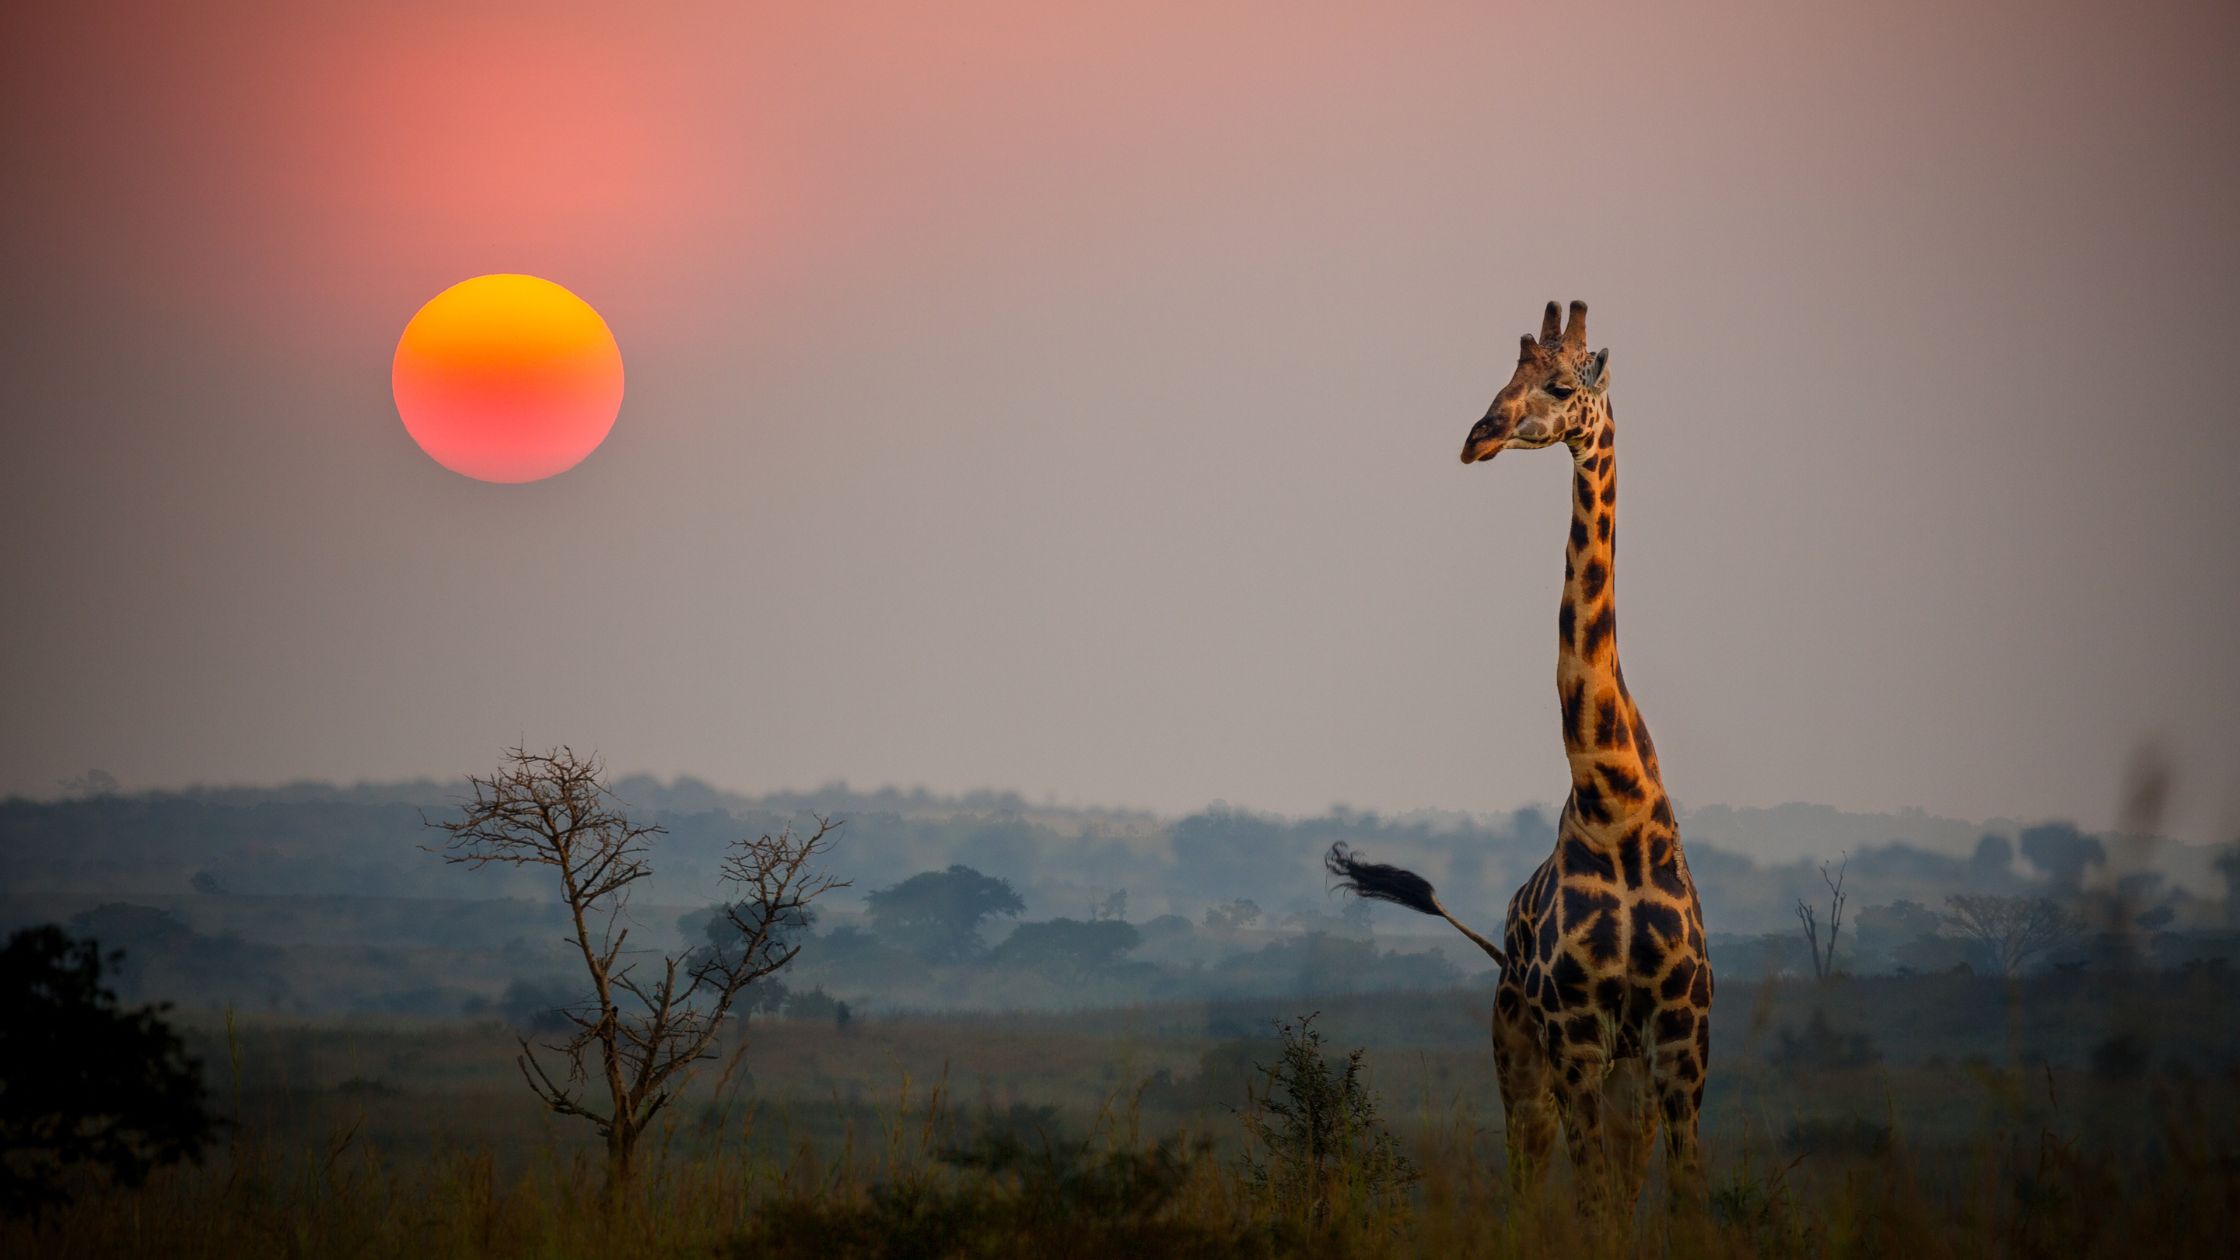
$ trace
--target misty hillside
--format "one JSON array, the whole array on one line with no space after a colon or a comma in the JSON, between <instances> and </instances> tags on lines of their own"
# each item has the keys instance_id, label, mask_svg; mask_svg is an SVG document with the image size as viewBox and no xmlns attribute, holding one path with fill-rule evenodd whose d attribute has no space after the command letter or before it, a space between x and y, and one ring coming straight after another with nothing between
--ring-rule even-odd
<instances>
[{"instance_id":1,"label":"misty hillside","mask_svg":"<svg viewBox=\"0 0 2240 1260\"><path fill-rule=\"evenodd\" d=\"M825 902L789 985L877 1007L1032 1006L1456 984L1484 970L1484 959L1436 921L1331 895L1318 859L1335 842L1424 872L1465 919L1496 925L1509 893L1552 848L1555 810L1533 807L1502 815L1328 813L1294 820L1217 806L1179 818L1033 804L1016 795L826 789L748 798L693 781L631 776L615 783L633 817L666 828L650 855L655 873L632 902L633 944L668 951L698 944L711 907L725 899L719 868L728 843L825 814L844 820L830 869L853 885ZM0 800L0 926L64 921L132 952L134 985L149 996L277 1009L498 1012L566 1001L556 897L534 869L453 867L427 848L442 836L428 824L456 814L464 787L423 782L127 794L107 790L58 801ZM2210 852L2089 835L2066 823L1974 825L1920 814L1856 815L1804 804L1767 809L1706 808L1684 816L1689 856L1723 976L1809 971L1798 933L1798 900L1826 907L1822 862L1841 865L1850 914L1837 965L1862 971L1937 970L1983 962L1939 924L1936 911L1952 893L2032 894L2077 903L2117 884L2173 964L2226 949L2230 901ZM943 872L997 889L1005 908L963 925L965 946L930 952L865 913L868 894Z\"/></svg>"}]
</instances>

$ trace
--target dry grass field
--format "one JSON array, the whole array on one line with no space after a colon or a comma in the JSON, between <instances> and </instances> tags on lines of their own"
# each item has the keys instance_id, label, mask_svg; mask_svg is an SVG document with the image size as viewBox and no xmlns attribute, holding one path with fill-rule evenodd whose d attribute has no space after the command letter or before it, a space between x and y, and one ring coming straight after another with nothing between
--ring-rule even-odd
<instances>
[{"instance_id":1,"label":"dry grass field","mask_svg":"<svg viewBox=\"0 0 2240 1260\"><path fill-rule=\"evenodd\" d=\"M1631 1221L1581 1219L1559 1172L1545 1194L1523 1202L1506 1188L1482 994L1466 991L1359 996L1322 1002L1316 1024L1336 1051L1362 1047L1383 1117L1420 1176L1395 1200L1349 1194L1342 1166L1316 1204L1258 1191L1241 1165L1255 1065L1274 1062L1277 1040L1265 1004L1163 1006L1049 1015L888 1015L849 1023L757 1020L737 1070L719 1093L717 1063L656 1133L641 1182L610 1198L589 1126L541 1112L513 1068L511 1032L494 1023L184 1018L230 1132L203 1165L164 1171L141 1191L89 1192L69 1207L0 1232L6 1255L522 1256L1545 1255L1558 1246L1669 1256L2114 1256L2222 1249L2240 1223L2240 985L2220 971L2142 978L2120 996L2062 976L2011 985L1964 976L1769 985L1722 994L1716 1080L1707 1105L1708 1199L1668 1209L1656 1179Z\"/></svg>"}]
</instances>

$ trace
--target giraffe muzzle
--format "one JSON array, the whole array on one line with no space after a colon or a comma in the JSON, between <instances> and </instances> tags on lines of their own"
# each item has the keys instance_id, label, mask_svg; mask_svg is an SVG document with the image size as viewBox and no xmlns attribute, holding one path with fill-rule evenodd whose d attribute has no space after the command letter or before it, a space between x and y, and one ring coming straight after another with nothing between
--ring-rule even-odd
<instances>
[{"instance_id":1,"label":"giraffe muzzle","mask_svg":"<svg viewBox=\"0 0 2240 1260\"><path fill-rule=\"evenodd\" d=\"M1506 439L1501 436L1486 435L1473 431L1465 444L1461 454L1462 463L1469 464L1490 460L1502 449Z\"/></svg>"}]
</instances>

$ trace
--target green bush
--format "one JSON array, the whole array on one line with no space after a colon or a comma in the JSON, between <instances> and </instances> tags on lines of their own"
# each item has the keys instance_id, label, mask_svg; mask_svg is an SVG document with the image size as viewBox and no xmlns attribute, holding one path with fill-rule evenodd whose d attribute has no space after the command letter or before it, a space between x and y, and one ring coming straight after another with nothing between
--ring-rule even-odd
<instances>
[{"instance_id":1,"label":"green bush","mask_svg":"<svg viewBox=\"0 0 2240 1260\"><path fill-rule=\"evenodd\" d=\"M1323 1039L1310 1015L1276 1025L1282 1046L1274 1065L1255 1065L1267 1084L1240 1115L1249 1142L1241 1168L1259 1206L1273 1223L1315 1230L1341 1220L1367 1220L1396 1212L1418 1174L1378 1114L1378 1101L1364 1079L1363 1050L1355 1049L1335 1069L1325 1052Z\"/></svg>"}]
</instances>

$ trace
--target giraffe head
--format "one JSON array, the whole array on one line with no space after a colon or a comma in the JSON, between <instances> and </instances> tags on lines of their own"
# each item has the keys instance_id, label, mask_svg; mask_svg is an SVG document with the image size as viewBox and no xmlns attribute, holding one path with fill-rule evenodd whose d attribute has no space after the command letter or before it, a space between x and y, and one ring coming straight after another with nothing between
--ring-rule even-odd
<instances>
[{"instance_id":1,"label":"giraffe head","mask_svg":"<svg viewBox=\"0 0 2240 1260\"><path fill-rule=\"evenodd\" d=\"M1578 452L1582 442L1592 442L1599 427L1607 424L1608 351L1588 352L1585 331L1586 304L1572 301L1566 326L1558 303L1550 301L1546 308L1539 336L1523 335L1517 365L1510 381L1496 396L1484 417L1471 428L1461 455L1464 464L1489 460L1503 448L1536 448L1564 442Z\"/></svg>"}]
</instances>

